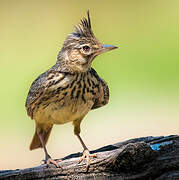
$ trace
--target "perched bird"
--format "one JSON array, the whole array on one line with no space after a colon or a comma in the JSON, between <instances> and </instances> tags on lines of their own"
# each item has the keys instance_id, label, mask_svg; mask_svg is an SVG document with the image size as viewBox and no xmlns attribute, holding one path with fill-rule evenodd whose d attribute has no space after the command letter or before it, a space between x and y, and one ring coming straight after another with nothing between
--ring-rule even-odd
<instances>
[{"instance_id":1,"label":"perched bird","mask_svg":"<svg viewBox=\"0 0 179 180\"><path fill-rule=\"evenodd\" d=\"M89 13L89 10L87 13L87 18L83 18L79 24L75 28L74 32L68 35L58 55L56 64L38 77L31 85L26 101L26 107L27 113L31 118L35 120L36 126L35 133L30 146L30 150L43 147L45 154L45 162L48 166L51 163L59 167L58 162L52 159L48 153L46 148L46 144L53 126L55 124L62 124L72 122L74 126L74 133L78 138L83 147L83 154L80 160L80 162L86 158L88 166L90 163L90 157L95 156L91 154L80 136L80 123L89 111L103 106L108 103L109 97L109 91L106 82L98 76L97 72L91 67L91 65L95 57L103 53L118 47L111 45L104 45L99 42L92 31Z\"/></svg>"}]
</instances>

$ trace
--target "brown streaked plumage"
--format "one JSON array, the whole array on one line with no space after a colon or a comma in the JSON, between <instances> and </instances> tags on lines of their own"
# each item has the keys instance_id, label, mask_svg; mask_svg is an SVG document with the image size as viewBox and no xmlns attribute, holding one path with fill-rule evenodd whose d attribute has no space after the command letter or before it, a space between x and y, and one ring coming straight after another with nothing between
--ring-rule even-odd
<instances>
[{"instance_id":1,"label":"brown streaked plumage","mask_svg":"<svg viewBox=\"0 0 179 180\"><path fill-rule=\"evenodd\" d=\"M26 101L26 105L27 113L31 118L35 120L36 126L35 133L30 146L30 150L37 149L35 148L43 147L45 152L45 164L54 163L58 168L59 164L50 157L45 146L51 131L54 124L63 124L69 122L73 122L74 128L74 133L80 141L84 149L82 158L79 160L82 161L86 156L88 167L90 163L90 157L93 157L80 137L80 124L82 120L89 111L103 106L108 103L109 97L109 91L106 82L98 76L97 72L90 66L95 57L102 53L116 48L115 46L109 45L103 45L97 40L92 31L90 19L88 11L88 18L82 19L80 24L75 27L75 31L67 36L66 40L64 42L63 46L58 55L56 64L37 78L32 84L29 91Z\"/></svg>"}]
</instances>

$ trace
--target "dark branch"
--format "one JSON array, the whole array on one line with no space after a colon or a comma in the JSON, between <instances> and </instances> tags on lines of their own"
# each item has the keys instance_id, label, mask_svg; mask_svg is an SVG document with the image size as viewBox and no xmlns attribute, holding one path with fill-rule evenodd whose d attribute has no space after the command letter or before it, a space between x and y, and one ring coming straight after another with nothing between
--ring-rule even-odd
<instances>
[{"instance_id":1,"label":"dark branch","mask_svg":"<svg viewBox=\"0 0 179 180\"><path fill-rule=\"evenodd\" d=\"M149 137L139 138L117 143L112 145L106 146L91 152L93 153L97 153L99 157L92 159L90 167L86 173L86 163L77 164L79 159L80 153L72 154L68 156L63 158L63 161L59 164L64 168L55 168L52 164L52 166L48 168L44 165L36 167L24 169L10 170L6 170L0 171L0 179L42 179L46 178L53 179L90 179L101 178L106 180L109 179L146 179L156 179L160 180L165 179L179 179L179 136L175 135L171 135L173 136Z\"/></svg>"}]
</instances>

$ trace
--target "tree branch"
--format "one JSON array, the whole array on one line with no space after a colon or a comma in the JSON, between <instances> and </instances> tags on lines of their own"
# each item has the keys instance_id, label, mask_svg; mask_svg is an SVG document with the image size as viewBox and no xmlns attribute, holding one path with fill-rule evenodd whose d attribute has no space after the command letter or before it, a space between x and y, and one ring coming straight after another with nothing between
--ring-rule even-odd
<instances>
[{"instance_id":1,"label":"tree branch","mask_svg":"<svg viewBox=\"0 0 179 180\"><path fill-rule=\"evenodd\" d=\"M151 137L138 138L106 146L91 152L92 153L97 153L97 158L92 159L90 167L87 171L85 162L78 164L80 153L72 154L68 156L63 158L63 161L59 163L62 168L57 168L52 165L50 167L46 167L46 165L41 165L36 167L24 169L10 170L4 170L0 171L0 179L55 179L101 179L101 178L106 180L111 179L132 179L130 180L139 179L155 179L160 180L167 179L179 179L179 136L175 135L169 136Z\"/></svg>"}]
</instances>

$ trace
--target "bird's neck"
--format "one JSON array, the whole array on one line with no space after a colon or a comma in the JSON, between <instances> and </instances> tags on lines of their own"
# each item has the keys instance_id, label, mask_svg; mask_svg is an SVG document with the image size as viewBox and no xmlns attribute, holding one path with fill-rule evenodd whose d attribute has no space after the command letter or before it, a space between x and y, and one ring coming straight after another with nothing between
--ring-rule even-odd
<instances>
[{"instance_id":1,"label":"bird's neck","mask_svg":"<svg viewBox=\"0 0 179 180\"><path fill-rule=\"evenodd\" d=\"M52 66L51 70L52 68L52 70L66 73L74 74L73 70L66 64L66 58L64 53L61 53L61 50L58 54L56 64Z\"/></svg>"}]
</instances>

